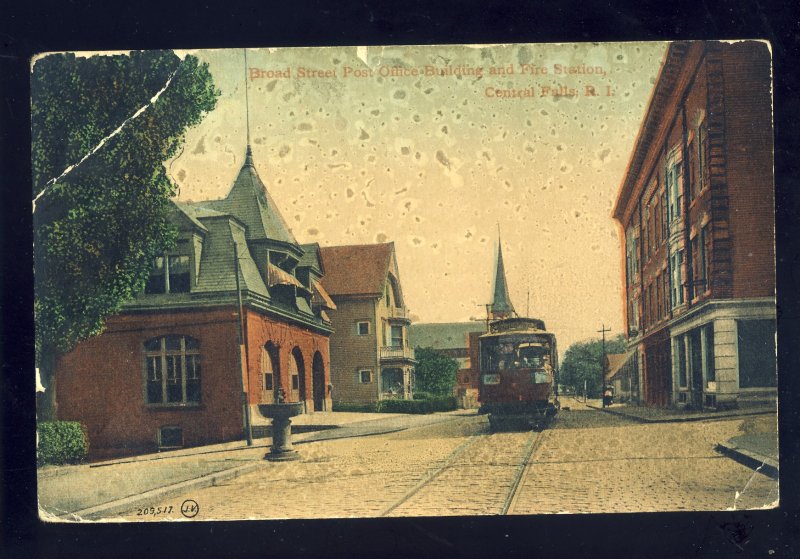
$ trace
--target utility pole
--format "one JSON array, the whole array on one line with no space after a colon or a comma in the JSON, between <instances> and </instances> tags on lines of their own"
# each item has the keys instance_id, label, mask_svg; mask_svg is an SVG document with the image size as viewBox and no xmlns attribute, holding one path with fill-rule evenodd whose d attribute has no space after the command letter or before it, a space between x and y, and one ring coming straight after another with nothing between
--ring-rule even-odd
<instances>
[{"instance_id":1,"label":"utility pole","mask_svg":"<svg viewBox=\"0 0 800 559\"><path fill-rule=\"evenodd\" d=\"M245 378L248 379L247 385L249 385L249 377L246 365L246 343L244 334L243 319L243 308L240 285L239 274L239 267L238 244L234 241L234 253L236 285L238 305L238 338L239 372L241 395L245 422L244 429L244 436L249 447L253 445L252 427L248 397L248 388L245 384Z\"/></svg>"},{"instance_id":2,"label":"utility pole","mask_svg":"<svg viewBox=\"0 0 800 559\"><path fill-rule=\"evenodd\" d=\"M602 324L601 330L597 331L598 333L602 333L602 346L601 369L601 379L600 388L601 404L604 409L605 406L605 401L604 397L605 387L606 351L605 346L605 336L606 332L610 332L610 329L606 329L604 324Z\"/></svg>"}]
</instances>

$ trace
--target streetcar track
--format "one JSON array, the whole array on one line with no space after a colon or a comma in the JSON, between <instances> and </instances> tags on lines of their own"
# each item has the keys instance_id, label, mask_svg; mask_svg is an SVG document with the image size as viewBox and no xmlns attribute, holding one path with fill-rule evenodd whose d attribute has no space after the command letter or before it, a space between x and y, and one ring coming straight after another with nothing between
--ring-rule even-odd
<instances>
[{"instance_id":1,"label":"streetcar track","mask_svg":"<svg viewBox=\"0 0 800 559\"><path fill-rule=\"evenodd\" d=\"M399 507L410 499L418 492L427 485L447 468L470 447L478 440L479 435L472 435L469 439L456 448L446 460L444 464L434 471L427 475L402 497L392 505L382 511L378 516L382 517L387 515Z\"/></svg>"},{"instance_id":2,"label":"streetcar track","mask_svg":"<svg viewBox=\"0 0 800 559\"><path fill-rule=\"evenodd\" d=\"M479 441L490 441L495 434L487 435L473 435L450 454L439 467L425 475L417 484L391 505L380 512L378 516L386 516L408 502L422 490L428 486L445 471L455 465L456 460L465 454L467 450ZM479 467L493 466L497 468L513 468L516 464L516 470L513 480L505 498L499 514L503 515L507 513L513 503L532 456L540 446L545 433L532 431L526 440L520 460L507 463L483 464Z\"/></svg>"},{"instance_id":3,"label":"streetcar track","mask_svg":"<svg viewBox=\"0 0 800 559\"><path fill-rule=\"evenodd\" d=\"M542 432L531 438L524 453L524 457L518 468L513 482L500 513L502 515L507 515L516 501L516 498L522 485L524 477L532 462L530 461L533 455L541 445L545 437L546 433Z\"/></svg>"}]
</instances>

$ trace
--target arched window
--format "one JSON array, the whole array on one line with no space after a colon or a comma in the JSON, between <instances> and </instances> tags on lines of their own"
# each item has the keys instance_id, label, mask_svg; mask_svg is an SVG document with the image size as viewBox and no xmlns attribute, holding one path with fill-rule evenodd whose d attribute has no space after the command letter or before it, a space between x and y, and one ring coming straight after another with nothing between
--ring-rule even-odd
<instances>
[{"instance_id":1,"label":"arched window","mask_svg":"<svg viewBox=\"0 0 800 559\"><path fill-rule=\"evenodd\" d=\"M275 375L278 374L278 352L276 347L272 342L268 342L263 349L261 357L261 387L263 392L273 392L275 387Z\"/></svg>"},{"instance_id":2,"label":"arched window","mask_svg":"<svg viewBox=\"0 0 800 559\"><path fill-rule=\"evenodd\" d=\"M151 404L161 404L192 405L199 404L201 399L201 373L199 347L199 341L187 336L171 335L150 339L144 343L146 363L146 403Z\"/></svg>"}]
</instances>

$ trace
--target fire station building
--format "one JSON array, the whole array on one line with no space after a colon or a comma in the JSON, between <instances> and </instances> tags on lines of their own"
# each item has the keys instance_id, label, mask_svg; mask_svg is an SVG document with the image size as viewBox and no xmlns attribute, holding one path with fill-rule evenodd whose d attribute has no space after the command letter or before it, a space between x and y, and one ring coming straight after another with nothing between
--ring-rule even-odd
<instances>
[{"instance_id":1,"label":"fire station building","mask_svg":"<svg viewBox=\"0 0 800 559\"><path fill-rule=\"evenodd\" d=\"M278 386L286 392L286 401L304 402L306 413L331 409L329 339L332 329L326 310L336 307L320 285L324 272L318 245L301 245L296 241L258 175L249 146L245 161L225 199L189 204L175 203L172 217L179 233L175 248L155 258L146 291L125 305L119 314L108 319L104 333L83 342L56 361L57 418L82 422L87 427L91 453L94 457L128 454L241 439L245 420L244 392L252 413L258 403L272 403Z\"/></svg>"}]
</instances>

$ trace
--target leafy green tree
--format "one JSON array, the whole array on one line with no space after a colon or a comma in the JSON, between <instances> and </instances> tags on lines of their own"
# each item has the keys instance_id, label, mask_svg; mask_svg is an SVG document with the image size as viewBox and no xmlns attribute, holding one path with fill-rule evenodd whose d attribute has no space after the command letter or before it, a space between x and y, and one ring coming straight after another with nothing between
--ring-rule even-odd
<instances>
[{"instance_id":1,"label":"leafy green tree","mask_svg":"<svg viewBox=\"0 0 800 559\"><path fill-rule=\"evenodd\" d=\"M418 348L416 352L416 358L418 362L415 368L415 390L419 392L427 392L434 395L447 396L452 395L452 390L456 382L456 374L458 370L458 363L453 359L431 348Z\"/></svg>"},{"instance_id":2,"label":"leafy green tree","mask_svg":"<svg viewBox=\"0 0 800 559\"><path fill-rule=\"evenodd\" d=\"M576 390L582 391L585 381L589 397L599 397L601 393L601 381L602 339L573 343L565 353L559 369L559 384L574 386ZM625 349L625 343L623 335L606 341L606 354L623 353Z\"/></svg>"},{"instance_id":3,"label":"leafy green tree","mask_svg":"<svg viewBox=\"0 0 800 559\"><path fill-rule=\"evenodd\" d=\"M143 290L153 256L173 245L176 233L168 220L169 200L177 191L163 164L182 146L186 129L199 123L204 114L212 110L219 95L206 64L189 55L182 60L171 51L143 51L125 55L78 57L73 54L51 54L34 62L31 81L32 111L32 156L34 216L35 313L37 360L46 394L39 402L40 419L55 418L55 361L59 353L68 351L82 340L102 332L106 318L120 310L122 304Z\"/></svg>"}]
</instances>

